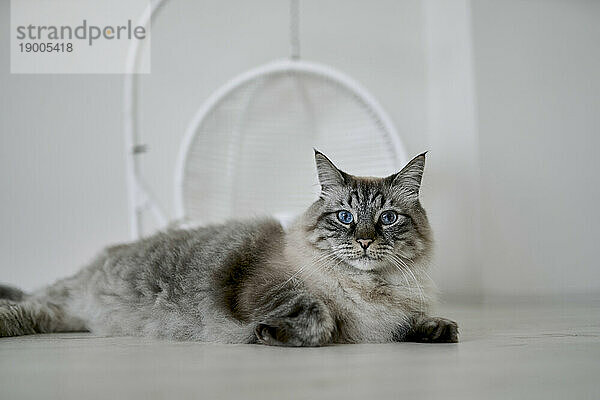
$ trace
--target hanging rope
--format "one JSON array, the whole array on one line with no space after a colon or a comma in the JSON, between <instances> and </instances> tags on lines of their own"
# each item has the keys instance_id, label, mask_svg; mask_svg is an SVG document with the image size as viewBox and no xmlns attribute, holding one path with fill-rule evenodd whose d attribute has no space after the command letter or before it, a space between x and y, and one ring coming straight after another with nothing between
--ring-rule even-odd
<instances>
[{"instance_id":1,"label":"hanging rope","mask_svg":"<svg viewBox=\"0 0 600 400\"><path fill-rule=\"evenodd\" d=\"M291 59L296 60L300 59L300 50L299 27L299 0L290 0L290 55Z\"/></svg>"}]
</instances>

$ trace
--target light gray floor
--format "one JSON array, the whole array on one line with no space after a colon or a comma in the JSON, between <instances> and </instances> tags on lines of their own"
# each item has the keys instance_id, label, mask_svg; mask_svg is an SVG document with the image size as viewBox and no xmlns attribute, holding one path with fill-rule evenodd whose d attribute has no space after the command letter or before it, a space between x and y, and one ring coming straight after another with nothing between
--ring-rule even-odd
<instances>
[{"instance_id":1,"label":"light gray floor","mask_svg":"<svg viewBox=\"0 0 600 400\"><path fill-rule=\"evenodd\" d=\"M169 342L132 338L104 338L83 334L43 335L0 339L0 399L77 399L86 398L113 399L258 398L262 399L315 398L376 399L390 398L497 399L600 399L600 302L582 300L578 302L547 302L478 306L454 304L441 307L440 314L456 319L461 327L462 343L439 345L406 343L375 345L350 345L321 348L290 349L248 345L223 345Z\"/></svg>"}]
</instances>

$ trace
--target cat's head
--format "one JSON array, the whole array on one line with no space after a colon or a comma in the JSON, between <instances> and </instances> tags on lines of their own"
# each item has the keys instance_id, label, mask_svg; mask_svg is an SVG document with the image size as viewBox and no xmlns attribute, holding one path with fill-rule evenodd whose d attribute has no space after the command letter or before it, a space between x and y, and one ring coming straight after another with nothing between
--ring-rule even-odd
<instances>
[{"instance_id":1,"label":"cat's head","mask_svg":"<svg viewBox=\"0 0 600 400\"><path fill-rule=\"evenodd\" d=\"M353 176L340 170L323 154L315 150L315 158L321 189L320 198L312 207L308 214L312 220L308 226L309 240L317 247L336 259L361 270L376 270L392 264L405 265L428 256L431 251L431 231L426 215L419 201L419 191L425 163L425 153L413 158L400 172L384 178L364 177Z\"/></svg>"}]
</instances>

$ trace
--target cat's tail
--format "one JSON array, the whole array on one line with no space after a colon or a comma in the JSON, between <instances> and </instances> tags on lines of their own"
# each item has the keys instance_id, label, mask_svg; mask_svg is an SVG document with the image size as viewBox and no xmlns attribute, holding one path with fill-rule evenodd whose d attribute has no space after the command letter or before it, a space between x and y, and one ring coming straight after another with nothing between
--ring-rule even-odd
<instances>
[{"instance_id":1,"label":"cat's tail","mask_svg":"<svg viewBox=\"0 0 600 400\"><path fill-rule=\"evenodd\" d=\"M50 296L35 296L29 295L19 289L9 286L0 284L0 337L17 336L42 333L85 331L86 329L82 321L76 318L69 316L65 310L64 303Z\"/></svg>"}]
</instances>

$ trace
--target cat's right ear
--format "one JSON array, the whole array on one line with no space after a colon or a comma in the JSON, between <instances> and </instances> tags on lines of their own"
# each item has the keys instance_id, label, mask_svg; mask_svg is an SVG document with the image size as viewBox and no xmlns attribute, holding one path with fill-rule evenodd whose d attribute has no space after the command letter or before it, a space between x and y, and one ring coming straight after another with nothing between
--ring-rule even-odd
<instances>
[{"instance_id":1,"label":"cat's right ear","mask_svg":"<svg viewBox=\"0 0 600 400\"><path fill-rule=\"evenodd\" d=\"M315 155L315 159L319 182L321 183L322 192L326 192L336 187L340 187L346 185L346 174L340 170L323 154L314 148Z\"/></svg>"},{"instance_id":2,"label":"cat's right ear","mask_svg":"<svg viewBox=\"0 0 600 400\"><path fill-rule=\"evenodd\" d=\"M407 164L401 171L387 178L387 179L391 180L393 186L399 188L405 196L418 198L425 165L425 156L427 152L424 152L411 160Z\"/></svg>"}]
</instances>

